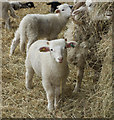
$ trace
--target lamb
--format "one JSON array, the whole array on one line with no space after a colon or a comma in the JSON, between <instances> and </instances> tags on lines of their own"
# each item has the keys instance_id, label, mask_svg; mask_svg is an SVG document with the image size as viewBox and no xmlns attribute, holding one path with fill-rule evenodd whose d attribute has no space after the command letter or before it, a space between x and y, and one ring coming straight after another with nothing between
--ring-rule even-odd
<instances>
[{"instance_id":1,"label":"lamb","mask_svg":"<svg viewBox=\"0 0 114 120\"><path fill-rule=\"evenodd\" d=\"M10 3L14 10L18 10L24 8L35 8L34 3L32 2L21 2L15 1L11 1Z\"/></svg>"},{"instance_id":2,"label":"lamb","mask_svg":"<svg viewBox=\"0 0 114 120\"><path fill-rule=\"evenodd\" d=\"M10 23L10 19L8 11L10 11L10 15L15 18L19 18L18 17L15 13L13 8L11 6L9 2L2 2L2 18L4 19L5 23L5 28L10 29L11 28Z\"/></svg>"},{"instance_id":3,"label":"lamb","mask_svg":"<svg viewBox=\"0 0 114 120\"><path fill-rule=\"evenodd\" d=\"M14 39L13 39L10 51L10 55L12 55L13 54L15 49L19 43L20 41L20 50L22 53L25 49L25 44L27 37L28 39L27 50L27 52L29 48L32 43L38 39L47 38L47 40L49 40L56 39L58 35L66 24L71 14L71 9L69 5L67 4L63 4L57 7L59 8L56 10L56 14L29 14L24 17L20 23L19 27L16 32L15 35Z\"/></svg>"},{"instance_id":4,"label":"lamb","mask_svg":"<svg viewBox=\"0 0 114 120\"><path fill-rule=\"evenodd\" d=\"M77 46L77 43L72 41L68 42L67 43L65 39L58 39L50 41L44 40L39 40L33 43L30 47L28 51L27 56L25 61L26 71L26 87L27 89L31 89L32 87L32 81L33 75L35 72L38 76L42 77L42 82L44 89L46 92L48 103L48 110L51 111L55 108L56 109L59 105L60 92L64 90L67 79L69 73L69 69L67 61L67 48L73 47L73 48Z\"/></svg>"},{"instance_id":5,"label":"lamb","mask_svg":"<svg viewBox=\"0 0 114 120\"><path fill-rule=\"evenodd\" d=\"M85 70L86 65L90 65L88 66L91 67L94 71L93 81L94 85L99 79L101 69L102 65L102 62L98 55L97 55L95 50L97 50L96 48L96 44L100 38L96 35L97 37L93 36L91 36L91 33L95 30L93 25L91 24L88 26L87 21L84 19L86 22L87 23L83 25L79 25L77 26L72 22L71 21L69 25L68 23L68 29L65 33L64 36L68 39L69 43L72 39L72 41L76 41L78 44L76 48L72 49L68 49L67 54L68 52L67 60L68 58L68 63L75 65L78 68L77 73L77 78L75 87L73 91L75 93L80 92L81 88L81 85L84 73L84 68ZM89 26L89 29L91 29L91 32L90 32L89 30L87 33L88 28ZM73 37L73 33L74 31L74 35ZM83 27L84 29L81 28ZM94 33L96 34L95 31Z\"/></svg>"},{"instance_id":6,"label":"lamb","mask_svg":"<svg viewBox=\"0 0 114 120\"><path fill-rule=\"evenodd\" d=\"M102 20L101 22L97 21L93 21L90 16L91 15L85 12L83 16L80 12L79 14L74 14L74 18L80 18L75 20L78 20L76 22L73 21L68 24L68 29L65 33L64 37L68 39L68 41L73 40L78 42L79 46L74 49L68 50L68 62L71 63L72 63L78 67L77 78L76 86L75 87L74 92L79 92L81 88L82 79L83 79L84 70L86 66L87 65L92 68L94 72L93 81L94 85L96 84L99 79L102 67L103 58L102 60L102 58L97 51L98 49L98 43L101 41L102 37L102 33L104 34L108 33L109 29L109 27L110 21L108 21ZM107 3L107 6L111 6L111 3ZM98 6L94 6L92 9L96 10L95 8ZM93 11L92 13L90 12L94 16ZM99 5L97 2L96 5ZM108 9L107 7L106 11ZM79 23L80 22L80 24L76 24ZM103 13L102 11L101 14ZM101 26L103 27L98 27ZM104 9L103 7L102 9ZM107 26L106 24L107 22Z\"/></svg>"}]
</instances>

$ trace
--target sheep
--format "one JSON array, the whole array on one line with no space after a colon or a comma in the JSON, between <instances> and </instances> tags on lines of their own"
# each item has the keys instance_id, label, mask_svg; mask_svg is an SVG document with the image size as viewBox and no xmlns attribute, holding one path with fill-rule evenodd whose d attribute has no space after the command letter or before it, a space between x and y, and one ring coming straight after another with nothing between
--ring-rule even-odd
<instances>
[{"instance_id":1,"label":"sheep","mask_svg":"<svg viewBox=\"0 0 114 120\"><path fill-rule=\"evenodd\" d=\"M53 2L48 2L47 5L51 5L51 11L49 12L54 13L57 8L58 5L61 5L61 3L57 1L51 1Z\"/></svg>"},{"instance_id":2,"label":"sheep","mask_svg":"<svg viewBox=\"0 0 114 120\"><path fill-rule=\"evenodd\" d=\"M18 10L24 8L33 8L31 7L35 8L34 3L32 2L21 2L15 1L11 1L10 3L14 10Z\"/></svg>"},{"instance_id":3,"label":"sheep","mask_svg":"<svg viewBox=\"0 0 114 120\"><path fill-rule=\"evenodd\" d=\"M13 38L12 43L10 51L10 57L14 52L14 51L20 41L20 50L22 53L25 49L25 41L28 37L27 52L29 48L32 43L38 39L47 38L47 40L49 40L56 39L58 35L66 24L71 14L71 9L68 4L63 4L57 7L59 8L56 10L56 14L29 14L24 17L20 23L19 27L16 32L15 35L14 40Z\"/></svg>"},{"instance_id":4,"label":"sheep","mask_svg":"<svg viewBox=\"0 0 114 120\"><path fill-rule=\"evenodd\" d=\"M15 18L19 18L18 17L15 13L13 8L11 6L9 2L2 2L2 18L4 19L5 23L5 28L10 29L11 28L10 23L10 19L8 11L10 11L10 15Z\"/></svg>"},{"instance_id":5,"label":"sheep","mask_svg":"<svg viewBox=\"0 0 114 120\"><path fill-rule=\"evenodd\" d=\"M85 70L86 65L88 65L94 70L93 83L96 84L99 78L100 73L102 66L102 62L101 60L96 53L95 49L96 50L97 50L96 47L96 43L97 43L99 39L100 41L99 35L98 37L96 33L96 37L94 36L88 35L95 30L92 28L94 28L92 24L90 24L89 27L87 23L83 25L82 26L77 26L73 23L71 22L72 23L68 24L68 30L65 32L64 37L68 39L69 43L72 39L72 41L76 41L78 44L78 46L76 48L72 49L68 49L68 54L67 59L69 64L72 64L78 68L77 73L77 78L76 82L77 80L75 87L73 91L75 93L80 92L81 88L81 85L84 73L84 68ZM91 28L93 29L90 33L90 31L87 32L88 29L86 28L88 26L91 30ZM74 35L73 37L73 33L74 31ZM83 30L82 27L83 26Z\"/></svg>"},{"instance_id":6,"label":"sheep","mask_svg":"<svg viewBox=\"0 0 114 120\"><path fill-rule=\"evenodd\" d=\"M33 74L35 73L40 77L42 77L42 82L44 89L46 92L48 102L48 106L47 107L50 112L55 108L56 109L59 105L59 100L61 92L63 93L65 88L65 83L66 83L69 72L69 69L67 61L67 48L73 47L74 49L77 45L77 42L73 41L68 42L67 43L65 39L57 39L55 40L48 41L46 40L39 40L33 43L30 47L28 51L27 56L25 61L26 71L25 79L26 79L25 85L27 89L31 89L32 87L32 82Z\"/></svg>"}]
</instances>

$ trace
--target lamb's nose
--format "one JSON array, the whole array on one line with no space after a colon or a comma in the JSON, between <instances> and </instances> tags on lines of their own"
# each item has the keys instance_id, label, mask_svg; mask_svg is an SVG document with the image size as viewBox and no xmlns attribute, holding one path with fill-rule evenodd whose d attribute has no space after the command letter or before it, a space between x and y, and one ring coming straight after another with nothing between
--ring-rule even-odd
<instances>
[{"instance_id":1,"label":"lamb's nose","mask_svg":"<svg viewBox=\"0 0 114 120\"><path fill-rule=\"evenodd\" d=\"M62 64L63 58L63 57L59 57L58 59L60 64L61 62Z\"/></svg>"}]
</instances>

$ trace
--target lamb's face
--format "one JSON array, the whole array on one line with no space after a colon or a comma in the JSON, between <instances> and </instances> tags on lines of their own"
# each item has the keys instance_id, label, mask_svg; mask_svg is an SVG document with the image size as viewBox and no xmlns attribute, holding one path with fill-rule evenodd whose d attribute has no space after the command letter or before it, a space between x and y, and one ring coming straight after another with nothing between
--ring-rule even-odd
<instances>
[{"instance_id":1,"label":"lamb's face","mask_svg":"<svg viewBox=\"0 0 114 120\"><path fill-rule=\"evenodd\" d=\"M67 54L67 48L72 47L73 47L78 43L74 42L71 42L67 43L66 40L62 39L56 39L58 40L47 41L47 45L50 47L42 47L40 48L40 52L50 52L50 54L52 58L53 59L58 63L63 63L64 60L66 60Z\"/></svg>"},{"instance_id":2,"label":"lamb's face","mask_svg":"<svg viewBox=\"0 0 114 120\"><path fill-rule=\"evenodd\" d=\"M57 63L62 63L64 59L67 59L65 58L67 53L65 40L63 39L58 39L60 40L55 40L50 42L49 45L50 43L50 53L51 55Z\"/></svg>"},{"instance_id":3,"label":"lamb's face","mask_svg":"<svg viewBox=\"0 0 114 120\"><path fill-rule=\"evenodd\" d=\"M82 59L86 57L88 53L88 43L84 41L85 42L81 42L83 43L76 45L78 46L74 48L76 49L70 49L68 52L68 59L67 57L68 62L73 64L76 65L80 63L82 62L80 61L84 61Z\"/></svg>"},{"instance_id":4,"label":"lamb's face","mask_svg":"<svg viewBox=\"0 0 114 120\"><path fill-rule=\"evenodd\" d=\"M59 8L56 10L59 10L59 13L63 16L69 18L71 15L72 10L70 5L66 4L63 4L57 7Z\"/></svg>"}]
</instances>

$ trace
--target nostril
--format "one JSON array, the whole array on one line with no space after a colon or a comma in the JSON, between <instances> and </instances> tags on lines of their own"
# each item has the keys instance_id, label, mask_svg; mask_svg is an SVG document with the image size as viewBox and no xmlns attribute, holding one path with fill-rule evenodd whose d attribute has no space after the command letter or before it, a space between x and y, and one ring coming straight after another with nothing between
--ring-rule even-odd
<instances>
[{"instance_id":1,"label":"nostril","mask_svg":"<svg viewBox=\"0 0 114 120\"><path fill-rule=\"evenodd\" d=\"M59 58L58 58L61 62L63 59L63 57Z\"/></svg>"},{"instance_id":2,"label":"nostril","mask_svg":"<svg viewBox=\"0 0 114 120\"><path fill-rule=\"evenodd\" d=\"M63 60L63 57L61 57L59 58L58 59L61 64Z\"/></svg>"}]
</instances>

